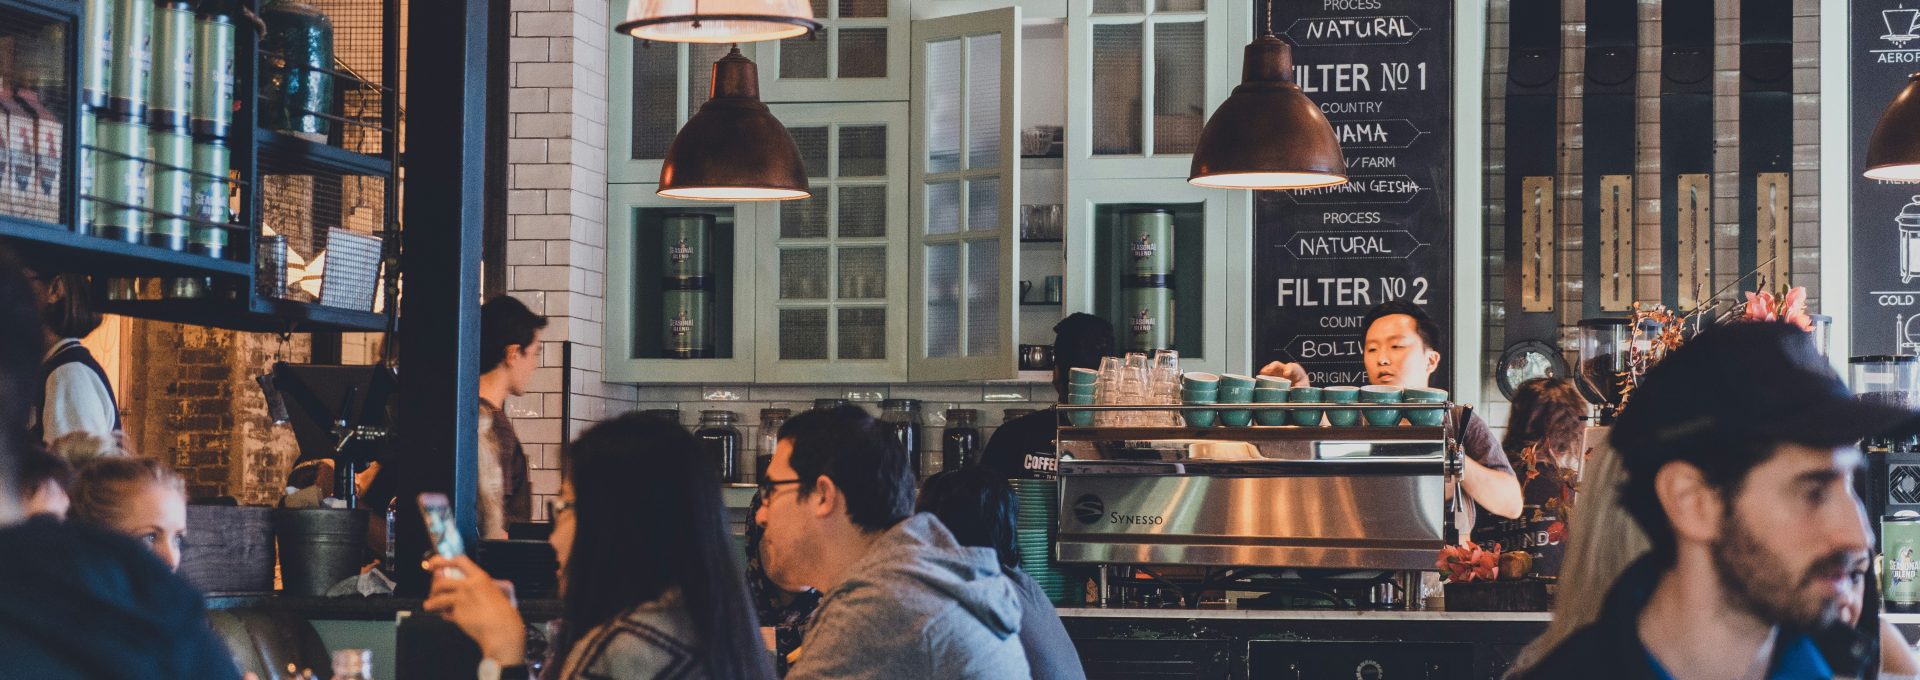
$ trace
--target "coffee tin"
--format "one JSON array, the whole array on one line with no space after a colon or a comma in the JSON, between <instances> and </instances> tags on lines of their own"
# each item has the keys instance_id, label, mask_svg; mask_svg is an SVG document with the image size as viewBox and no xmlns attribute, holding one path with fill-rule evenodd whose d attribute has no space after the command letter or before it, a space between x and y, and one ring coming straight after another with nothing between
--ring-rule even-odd
<instances>
[{"instance_id":1,"label":"coffee tin","mask_svg":"<svg viewBox=\"0 0 1920 680\"><path fill-rule=\"evenodd\" d=\"M1171 238L1173 225L1171 213L1165 209L1150 208L1125 210L1120 216L1127 240L1126 251L1131 265L1128 271L1134 276L1163 277L1170 273L1172 268Z\"/></svg>"},{"instance_id":2,"label":"coffee tin","mask_svg":"<svg viewBox=\"0 0 1920 680\"><path fill-rule=\"evenodd\" d=\"M1123 306L1121 324L1123 332L1123 345L1127 351L1145 351L1172 348L1172 289L1161 287L1142 287L1138 288L1122 288L1121 295Z\"/></svg>"},{"instance_id":3,"label":"coffee tin","mask_svg":"<svg viewBox=\"0 0 1920 680\"><path fill-rule=\"evenodd\" d=\"M661 269L665 284L669 288L690 289L705 288L711 265L711 246L714 217L708 214L688 213L677 213L664 216L661 221Z\"/></svg>"},{"instance_id":4,"label":"coffee tin","mask_svg":"<svg viewBox=\"0 0 1920 680\"><path fill-rule=\"evenodd\" d=\"M1920 517L1902 516L1882 517L1881 534L1881 551L1884 562L1882 572L1884 580L1882 592L1889 609L1908 611L1920 610Z\"/></svg>"},{"instance_id":5,"label":"coffee tin","mask_svg":"<svg viewBox=\"0 0 1920 680\"><path fill-rule=\"evenodd\" d=\"M189 218L194 212L193 203L194 191L192 171L192 138L182 130L181 132L152 132L150 137L153 153L152 226L144 238L148 245L179 251L186 249L192 228Z\"/></svg>"},{"instance_id":6,"label":"coffee tin","mask_svg":"<svg viewBox=\"0 0 1920 680\"><path fill-rule=\"evenodd\" d=\"M230 222L229 181L230 151L223 141L216 140L199 140L193 145L192 160L192 201L193 217L201 222L194 225L191 239L192 251L220 258L228 242L227 231L219 226Z\"/></svg>"},{"instance_id":7,"label":"coffee tin","mask_svg":"<svg viewBox=\"0 0 1920 680\"><path fill-rule=\"evenodd\" d=\"M227 15L208 12L198 17L196 23L197 38L194 53L194 65L192 128L196 136L226 138L232 124L234 96L235 26Z\"/></svg>"},{"instance_id":8,"label":"coffee tin","mask_svg":"<svg viewBox=\"0 0 1920 680\"><path fill-rule=\"evenodd\" d=\"M171 1L158 4L153 15L153 65L149 97L148 122L155 130L170 132L186 132L193 109L193 74L195 66L194 46L196 33L194 12L188 3Z\"/></svg>"},{"instance_id":9,"label":"coffee tin","mask_svg":"<svg viewBox=\"0 0 1920 680\"><path fill-rule=\"evenodd\" d=\"M152 34L155 5L149 0L115 0L110 30L112 39L111 73L108 94L108 108L112 113L134 121L144 120L147 106L152 66Z\"/></svg>"},{"instance_id":10,"label":"coffee tin","mask_svg":"<svg viewBox=\"0 0 1920 680\"><path fill-rule=\"evenodd\" d=\"M706 358L712 354L709 337L709 329L711 310L710 292L703 290L667 290L662 293L661 323L664 353L669 358Z\"/></svg>"},{"instance_id":11,"label":"coffee tin","mask_svg":"<svg viewBox=\"0 0 1920 680\"><path fill-rule=\"evenodd\" d=\"M97 122L100 172L96 178L97 195L104 202L96 207L96 222L101 237L133 243L140 242L145 229L146 214L135 208L148 205L149 164L146 160L147 152L148 130L144 125L114 116L102 115Z\"/></svg>"},{"instance_id":12,"label":"coffee tin","mask_svg":"<svg viewBox=\"0 0 1920 680\"><path fill-rule=\"evenodd\" d=\"M81 17L82 42L79 68L81 101L84 106L97 109L106 107L113 69L113 42L114 0L86 0Z\"/></svg>"}]
</instances>

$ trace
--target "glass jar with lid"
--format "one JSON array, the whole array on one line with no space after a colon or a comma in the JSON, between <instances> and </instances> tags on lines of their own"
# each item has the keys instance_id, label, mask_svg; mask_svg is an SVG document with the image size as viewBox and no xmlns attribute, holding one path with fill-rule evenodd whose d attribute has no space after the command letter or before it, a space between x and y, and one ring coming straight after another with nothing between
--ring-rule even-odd
<instances>
[{"instance_id":1,"label":"glass jar with lid","mask_svg":"<svg viewBox=\"0 0 1920 680\"><path fill-rule=\"evenodd\" d=\"M739 418L735 412L723 410L702 410L699 427L694 433L702 448L703 455L711 462L721 483L740 483L737 459L743 446L742 436L735 424Z\"/></svg>"},{"instance_id":2,"label":"glass jar with lid","mask_svg":"<svg viewBox=\"0 0 1920 680\"><path fill-rule=\"evenodd\" d=\"M791 410L783 408L769 408L761 410L761 430L751 478L745 481L755 483L765 478L767 468L777 447L779 431L791 415Z\"/></svg>"},{"instance_id":3,"label":"glass jar with lid","mask_svg":"<svg viewBox=\"0 0 1920 680\"><path fill-rule=\"evenodd\" d=\"M908 468L917 478L924 479L928 474L923 468L920 453L922 420L920 415L921 401L912 399L889 399L881 402L882 413L879 420L902 445L908 460Z\"/></svg>"},{"instance_id":4,"label":"glass jar with lid","mask_svg":"<svg viewBox=\"0 0 1920 680\"><path fill-rule=\"evenodd\" d=\"M978 411L971 409L951 409L946 412L947 422L943 439L942 471L950 471L973 465L977 462L981 446L981 435L977 425Z\"/></svg>"}]
</instances>

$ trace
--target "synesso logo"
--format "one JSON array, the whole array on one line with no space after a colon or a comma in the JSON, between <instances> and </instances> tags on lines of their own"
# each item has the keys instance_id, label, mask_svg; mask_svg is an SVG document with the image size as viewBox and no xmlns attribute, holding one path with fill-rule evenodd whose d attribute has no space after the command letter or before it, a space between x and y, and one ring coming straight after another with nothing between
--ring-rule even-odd
<instances>
[{"instance_id":1,"label":"synesso logo","mask_svg":"<svg viewBox=\"0 0 1920 680\"><path fill-rule=\"evenodd\" d=\"M1098 523L1105 514L1104 504L1098 496L1091 494L1086 494L1077 499L1073 508L1073 514L1082 524L1090 525Z\"/></svg>"}]
</instances>

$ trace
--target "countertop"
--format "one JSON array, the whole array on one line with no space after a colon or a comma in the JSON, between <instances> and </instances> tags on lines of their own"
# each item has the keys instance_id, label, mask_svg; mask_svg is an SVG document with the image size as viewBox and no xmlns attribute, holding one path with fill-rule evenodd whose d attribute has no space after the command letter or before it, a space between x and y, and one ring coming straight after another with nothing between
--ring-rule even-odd
<instances>
[{"instance_id":1,"label":"countertop","mask_svg":"<svg viewBox=\"0 0 1920 680\"><path fill-rule=\"evenodd\" d=\"M1057 609L1062 618L1256 620L1339 620L1487 622L1546 622L1552 617L1549 612L1451 612L1440 610L1399 611L1395 610L1281 610L1202 608L1197 609L1177 608L1097 608L1071 607ZM1920 623L1920 614L1911 614L1913 620Z\"/></svg>"},{"instance_id":2,"label":"countertop","mask_svg":"<svg viewBox=\"0 0 1920 680\"><path fill-rule=\"evenodd\" d=\"M330 597L292 596L272 593L252 594L214 594L206 597L207 609L272 608L289 610L311 620L393 621L400 612L420 612L423 599L386 596L362 597ZM558 618L562 610L561 601L553 599L521 599L517 605L524 618L530 621L544 621Z\"/></svg>"}]
</instances>

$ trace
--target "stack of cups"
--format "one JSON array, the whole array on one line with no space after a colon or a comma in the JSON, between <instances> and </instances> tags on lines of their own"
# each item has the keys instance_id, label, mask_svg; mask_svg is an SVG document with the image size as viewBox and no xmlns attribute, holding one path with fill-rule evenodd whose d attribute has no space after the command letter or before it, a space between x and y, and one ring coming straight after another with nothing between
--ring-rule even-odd
<instances>
[{"instance_id":1,"label":"stack of cups","mask_svg":"<svg viewBox=\"0 0 1920 680\"><path fill-rule=\"evenodd\" d=\"M1290 420L1295 425L1305 427L1315 427L1321 424L1323 411L1316 408L1298 408L1288 410ZM1288 403L1322 403L1323 389L1309 386L1295 386L1288 390Z\"/></svg>"},{"instance_id":2,"label":"stack of cups","mask_svg":"<svg viewBox=\"0 0 1920 680\"><path fill-rule=\"evenodd\" d=\"M1215 374L1196 372L1183 375L1180 397L1183 404L1190 405L1210 405L1218 402L1219 378ZM1188 427L1213 427L1217 422L1218 412L1214 410L1190 410L1182 412Z\"/></svg>"},{"instance_id":3,"label":"stack of cups","mask_svg":"<svg viewBox=\"0 0 1920 680\"><path fill-rule=\"evenodd\" d=\"M1409 424L1422 427L1438 427L1444 423L1444 409L1438 406L1430 408L1406 408L1405 413ZM1444 404L1449 394L1444 390L1428 388L1406 388L1402 394L1402 402L1410 404Z\"/></svg>"},{"instance_id":4,"label":"stack of cups","mask_svg":"<svg viewBox=\"0 0 1920 680\"><path fill-rule=\"evenodd\" d=\"M1276 404L1285 403L1288 398L1288 392L1292 384L1290 380L1268 376L1257 376L1252 400L1258 404ZM1287 418L1285 410L1279 409L1263 409L1254 412L1255 421L1261 426L1282 426L1286 424Z\"/></svg>"},{"instance_id":5,"label":"stack of cups","mask_svg":"<svg viewBox=\"0 0 1920 680\"><path fill-rule=\"evenodd\" d=\"M1068 374L1068 405L1091 405L1096 403L1097 384L1100 374L1096 371L1084 368L1072 368ZM1088 427L1094 423L1094 413L1087 411L1070 411L1067 416L1071 425L1077 427Z\"/></svg>"},{"instance_id":6,"label":"stack of cups","mask_svg":"<svg viewBox=\"0 0 1920 680\"><path fill-rule=\"evenodd\" d=\"M1056 481L1049 479L1010 479L1017 505L1015 535L1021 570L1034 580L1053 602L1066 602L1070 580L1052 559L1052 539L1058 511L1058 486Z\"/></svg>"},{"instance_id":7,"label":"stack of cups","mask_svg":"<svg viewBox=\"0 0 1920 680\"><path fill-rule=\"evenodd\" d=\"M1361 402L1373 404L1398 404L1402 398L1403 388L1389 385L1370 385L1360 388ZM1375 427L1392 427L1398 425L1401 418L1401 409L1368 409L1363 412L1363 416L1368 425Z\"/></svg>"},{"instance_id":8,"label":"stack of cups","mask_svg":"<svg viewBox=\"0 0 1920 680\"><path fill-rule=\"evenodd\" d=\"M1159 208L1137 208L1123 211L1117 216L1127 240L1124 250L1131 265L1121 283L1122 319L1121 345L1127 350L1139 352L1171 348L1174 340L1172 330L1172 246L1173 221L1171 211Z\"/></svg>"},{"instance_id":9,"label":"stack of cups","mask_svg":"<svg viewBox=\"0 0 1920 680\"><path fill-rule=\"evenodd\" d=\"M1251 404L1255 383L1254 378L1242 375L1222 374L1219 379L1218 403L1223 405L1232 404ZM1221 411L1221 422L1226 427L1246 427L1252 423L1252 411L1243 409Z\"/></svg>"},{"instance_id":10,"label":"stack of cups","mask_svg":"<svg viewBox=\"0 0 1920 680\"><path fill-rule=\"evenodd\" d=\"M715 218L705 213L677 213L664 216L661 221L662 317L662 343L666 357L681 359L707 358L713 355L711 324L711 303L714 281L709 274L712 264L711 244Z\"/></svg>"}]
</instances>

